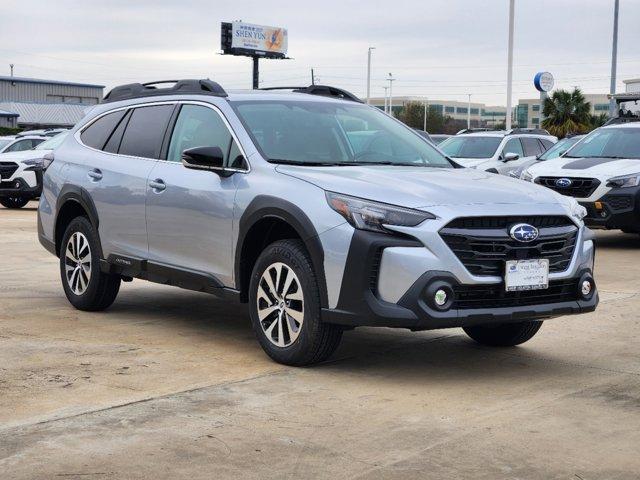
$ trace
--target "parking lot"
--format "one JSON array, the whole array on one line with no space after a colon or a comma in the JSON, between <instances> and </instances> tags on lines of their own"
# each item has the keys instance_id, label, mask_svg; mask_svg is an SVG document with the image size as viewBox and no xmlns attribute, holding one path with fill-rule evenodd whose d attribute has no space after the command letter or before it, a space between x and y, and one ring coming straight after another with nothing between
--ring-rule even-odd
<instances>
[{"instance_id":1,"label":"parking lot","mask_svg":"<svg viewBox=\"0 0 640 480\"><path fill-rule=\"evenodd\" d=\"M330 362L311 368L287 368L270 361L257 344L244 309L220 304L210 296L138 281L124 285L116 303L104 313L74 311L65 298L59 281L57 260L38 245L34 202L26 210L0 210L0 449L0 478L194 478L404 478L633 479L640 470L640 358L637 339L640 335L638 264L640 260L640 237L616 232L598 232L596 270L602 303L594 314L550 320L533 340L520 348L488 349L473 343L459 330L420 332L366 329L351 330Z\"/></svg>"}]
</instances>

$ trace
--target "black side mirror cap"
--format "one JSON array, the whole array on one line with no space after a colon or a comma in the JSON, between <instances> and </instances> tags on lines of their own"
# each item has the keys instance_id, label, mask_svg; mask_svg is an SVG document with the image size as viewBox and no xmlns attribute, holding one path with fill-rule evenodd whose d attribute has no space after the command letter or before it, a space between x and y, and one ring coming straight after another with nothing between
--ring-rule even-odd
<instances>
[{"instance_id":1,"label":"black side mirror cap","mask_svg":"<svg viewBox=\"0 0 640 480\"><path fill-rule=\"evenodd\" d=\"M224 165L224 155L220 147L214 146L204 146L200 147L195 147L183 151L181 156L183 165L187 168L199 170L207 170L222 174L225 170Z\"/></svg>"}]
</instances>

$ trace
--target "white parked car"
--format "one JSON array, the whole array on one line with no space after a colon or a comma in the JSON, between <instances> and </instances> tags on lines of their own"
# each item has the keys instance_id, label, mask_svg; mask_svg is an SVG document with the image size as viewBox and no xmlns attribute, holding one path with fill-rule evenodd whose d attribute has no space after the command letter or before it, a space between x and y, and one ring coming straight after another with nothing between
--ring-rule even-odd
<instances>
[{"instance_id":1,"label":"white parked car","mask_svg":"<svg viewBox=\"0 0 640 480\"><path fill-rule=\"evenodd\" d=\"M535 159L525 163L517 169L511 171L510 176L517 178L522 178L522 175L527 168L540 162L554 160L558 159L564 155L581 139L586 135L574 135L576 136L567 137L560 140L554 145Z\"/></svg>"},{"instance_id":2,"label":"white parked car","mask_svg":"<svg viewBox=\"0 0 640 480\"><path fill-rule=\"evenodd\" d=\"M552 162L542 162L531 166L524 171L521 178L550 188L561 194L573 197L586 207L588 212L585 222L589 226L597 228L618 229L628 232L640 232L640 122L634 123L615 124L602 127L592 132L581 140L562 157Z\"/></svg>"},{"instance_id":3,"label":"white parked car","mask_svg":"<svg viewBox=\"0 0 640 480\"><path fill-rule=\"evenodd\" d=\"M46 159L46 155L52 152L67 136L68 132L64 132L46 140L33 149L29 150L0 154L0 204L6 208L23 208L29 201L39 197L42 190L42 174Z\"/></svg>"},{"instance_id":4,"label":"white parked car","mask_svg":"<svg viewBox=\"0 0 640 480\"><path fill-rule=\"evenodd\" d=\"M507 174L534 159L552 146L557 142L557 138L540 129L514 129L506 131L486 131L466 133L461 133L442 142L438 146L445 154L464 167L473 168L494 173Z\"/></svg>"},{"instance_id":5,"label":"white parked car","mask_svg":"<svg viewBox=\"0 0 640 480\"><path fill-rule=\"evenodd\" d=\"M0 139L0 154L5 153L16 152L30 150L34 148L41 143L45 141L49 137L39 136L24 136L20 137L14 136L2 136Z\"/></svg>"}]
</instances>

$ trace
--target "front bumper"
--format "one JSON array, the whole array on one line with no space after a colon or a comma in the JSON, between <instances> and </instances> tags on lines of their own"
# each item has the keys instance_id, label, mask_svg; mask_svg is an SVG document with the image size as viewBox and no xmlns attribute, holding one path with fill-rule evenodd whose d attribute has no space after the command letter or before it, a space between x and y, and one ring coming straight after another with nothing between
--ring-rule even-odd
<instances>
[{"instance_id":1,"label":"front bumper","mask_svg":"<svg viewBox=\"0 0 640 480\"><path fill-rule=\"evenodd\" d=\"M580 202L588 211L587 217L584 220L587 225L592 228L609 229L623 229L631 231L640 231L640 187L630 187L632 188L612 189L596 202ZM595 208L598 201L602 208Z\"/></svg>"},{"instance_id":2,"label":"front bumper","mask_svg":"<svg viewBox=\"0 0 640 480\"><path fill-rule=\"evenodd\" d=\"M598 303L598 293L592 278L593 262L593 243L587 236L589 231L581 228L571 264L565 272L550 274L550 289L530 292L505 292L501 277L472 277L460 263L452 259L451 252L439 251L439 245L434 242L427 248L417 239L355 230L350 246L339 296L336 307L322 310L323 321L346 326L377 326L407 328L414 330L422 330L546 319L563 315L585 313L595 310ZM451 302L444 310L432 303L433 293L443 286L449 289ZM587 298L580 295L579 286L585 278L593 282L593 290Z\"/></svg>"},{"instance_id":3,"label":"front bumper","mask_svg":"<svg viewBox=\"0 0 640 480\"><path fill-rule=\"evenodd\" d=\"M13 197L33 199L37 198L42 194L43 176L42 171L39 170L34 172L36 179L36 185L32 187L25 179L18 177L11 180L3 180L0 184L0 198Z\"/></svg>"}]
</instances>

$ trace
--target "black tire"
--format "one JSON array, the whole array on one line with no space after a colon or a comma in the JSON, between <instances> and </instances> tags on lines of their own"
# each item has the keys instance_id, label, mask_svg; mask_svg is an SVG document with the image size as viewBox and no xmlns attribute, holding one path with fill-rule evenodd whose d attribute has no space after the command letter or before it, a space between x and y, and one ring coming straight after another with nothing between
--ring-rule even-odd
<instances>
[{"instance_id":1,"label":"black tire","mask_svg":"<svg viewBox=\"0 0 640 480\"><path fill-rule=\"evenodd\" d=\"M17 197L5 197L0 199L0 204L8 209L18 209L23 207L27 205L29 201L29 198Z\"/></svg>"},{"instance_id":2,"label":"black tire","mask_svg":"<svg viewBox=\"0 0 640 480\"><path fill-rule=\"evenodd\" d=\"M466 334L478 343L489 346L509 347L521 344L531 339L538 331L542 325L543 321L531 321L527 322L502 324L493 326L492 325L467 327L463 328Z\"/></svg>"},{"instance_id":3,"label":"black tire","mask_svg":"<svg viewBox=\"0 0 640 480\"><path fill-rule=\"evenodd\" d=\"M276 362L293 366L302 366L314 364L326 360L335 351L341 340L343 329L338 326L321 322L321 305L317 277L308 253L300 240L281 240L270 244L261 254L255 264L250 281L249 292L250 315L255 333L262 348ZM301 304L303 319L296 337L289 345L279 346L273 343L273 332L270 340L265 331L274 317L266 317L261 321L258 314L259 302L262 308L265 300L258 300L258 287L265 289L263 276L267 270L273 271L274 265L281 264L294 272L296 279L288 291L300 284L303 300ZM290 340L291 327L287 325L283 327L285 340ZM290 302L286 302L288 292L282 292L282 304L289 306ZM279 285L285 284L284 279ZM273 305L279 302L275 299ZM278 309L274 313L278 316Z\"/></svg>"},{"instance_id":4,"label":"black tire","mask_svg":"<svg viewBox=\"0 0 640 480\"><path fill-rule=\"evenodd\" d=\"M63 288L69 301L75 308L85 311L100 311L109 307L115 300L120 288L121 278L116 275L106 274L100 271L100 248L97 233L89 220L85 217L76 217L69 224L64 234L60 248L60 271ZM77 232L85 236L90 250L90 274L86 283L86 288L80 294L73 290L67 278L66 266L73 263L66 254L70 238Z\"/></svg>"}]
</instances>

